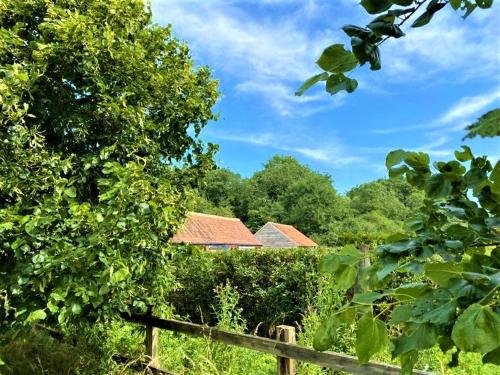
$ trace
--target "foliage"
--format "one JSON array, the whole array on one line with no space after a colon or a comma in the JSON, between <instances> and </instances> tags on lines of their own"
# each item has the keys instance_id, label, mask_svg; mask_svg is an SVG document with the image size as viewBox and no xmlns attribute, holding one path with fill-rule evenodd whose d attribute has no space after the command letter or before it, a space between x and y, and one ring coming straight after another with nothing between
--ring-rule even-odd
<instances>
[{"instance_id":1,"label":"foliage","mask_svg":"<svg viewBox=\"0 0 500 375\"><path fill-rule=\"evenodd\" d=\"M500 136L500 109L494 109L481 116L476 122L466 127L466 129L468 132L464 139L469 138L473 138L478 135L482 137L491 137Z\"/></svg>"},{"instance_id":2,"label":"foliage","mask_svg":"<svg viewBox=\"0 0 500 375\"><path fill-rule=\"evenodd\" d=\"M357 67L368 63L373 71L380 70L382 66L379 46L390 38L398 38L406 36L401 27L409 20L413 18L412 28L417 28L426 25L431 21L435 14L448 5L455 10L461 10L464 14L464 18L468 17L477 7L485 9L492 6L494 0L362 0L359 4L371 15L376 15L366 27L362 27L354 25L346 25L342 27L343 32L350 38L351 50L347 50L343 44L333 44L324 50L316 63L324 72L315 75L304 82L295 94L299 96L316 83L326 81L326 91L332 95L344 90L350 94L357 88L358 82L345 75Z\"/></svg>"},{"instance_id":3,"label":"foliage","mask_svg":"<svg viewBox=\"0 0 500 375\"><path fill-rule=\"evenodd\" d=\"M375 243L386 238L392 233L404 231L402 224L408 215L422 204L424 194L411 186L402 178L390 180L378 180L355 187L344 196L336 193L330 177L313 171L306 166L302 165L294 158L275 156L249 179L245 179L226 169L210 171L205 178L197 198L195 209L199 212L238 217L255 232L268 221L281 222L293 225L322 245L337 246L355 242Z\"/></svg>"},{"instance_id":4,"label":"foliage","mask_svg":"<svg viewBox=\"0 0 500 375\"><path fill-rule=\"evenodd\" d=\"M366 340L358 328L357 356L365 362L376 352L384 350L390 332L392 343L392 356L400 358L405 373L410 371L422 350L438 345L443 352L456 348L450 366L456 366L460 351L482 353L484 362L497 363L500 340L500 300L499 296L500 252L500 234L498 217L500 213L500 162L493 167L486 157L474 157L470 149L464 145L463 150L455 153L457 159L449 162L435 162L433 173L429 166L429 158L427 154L398 150L390 153L385 161L391 176L404 175L411 185L424 191L426 196L423 207L408 224L415 235L397 235L376 249L378 260L360 277L364 292L354 296L353 301L343 307L325 322L325 329L317 331L323 341L317 348L324 350L335 338L325 333L342 324L351 324L354 314L361 314L368 328L377 334L380 340L370 340L371 346L366 346ZM322 260L320 268L339 277L362 260L359 254L347 247L338 254L331 254ZM393 280L412 280L394 288ZM381 319L387 315L391 316L387 322Z\"/></svg>"},{"instance_id":5,"label":"foliage","mask_svg":"<svg viewBox=\"0 0 500 375\"><path fill-rule=\"evenodd\" d=\"M279 324L293 325L301 320L304 312L318 288L317 266L320 255L329 252L329 249L273 249L218 251L206 251L188 246L182 254L179 248L173 262L177 285L167 299L173 306L175 313L196 322L204 322L214 325L218 323L211 307L217 304L217 286L226 282L239 292L239 306L242 310L241 315L252 332L258 328L261 333L266 334L269 329Z\"/></svg>"},{"instance_id":6,"label":"foliage","mask_svg":"<svg viewBox=\"0 0 500 375\"><path fill-rule=\"evenodd\" d=\"M153 25L150 11L142 0L87 1L83 2L68 0L37 1L0 0L0 176L0 325L30 324L38 320L57 321L62 325L75 321L102 319L128 309L143 311L149 306L154 307L171 286L167 256L170 251L167 241L183 219L190 203L191 188L210 165L214 148L198 141L198 133L214 116L211 109L217 97L217 83L213 81L207 68L194 69L187 46L171 36L171 29Z\"/></svg>"}]
</instances>

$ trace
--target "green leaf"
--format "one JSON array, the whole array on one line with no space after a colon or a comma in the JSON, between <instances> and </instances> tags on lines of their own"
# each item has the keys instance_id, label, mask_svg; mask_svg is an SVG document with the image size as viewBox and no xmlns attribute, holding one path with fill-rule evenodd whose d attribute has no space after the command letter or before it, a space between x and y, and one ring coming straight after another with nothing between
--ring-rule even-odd
<instances>
[{"instance_id":1,"label":"green leaf","mask_svg":"<svg viewBox=\"0 0 500 375\"><path fill-rule=\"evenodd\" d=\"M82 309L80 305L81 304L75 303L73 303L72 306L71 310L74 315L79 315L81 313Z\"/></svg>"},{"instance_id":2,"label":"green leaf","mask_svg":"<svg viewBox=\"0 0 500 375\"><path fill-rule=\"evenodd\" d=\"M122 268L112 274L110 279L110 283L115 284L125 280L128 276L129 274L129 270L126 268Z\"/></svg>"},{"instance_id":3,"label":"green leaf","mask_svg":"<svg viewBox=\"0 0 500 375\"><path fill-rule=\"evenodd\" d=\"M369 14L377 14L385 11L389 9L392 5L391 1L387 0L361 0L361 4Z\"/></svg>"},{"instance_id":4,"label":"green leaf","mask_svg":"<svg viewBox=\"0 0 500 375\"><path fill-rule=\"evenodd\" d=\"M451 182L444 174L439 173L433 175L426 180L425 187L425 191L428 197L436 199L445 198L452 192L453 187Z\"/></svg>"},{"instance_id":5,"label":"green leaf","mask_svg":"<svg viewBox=\"0 0 500 375\"><path fill-rule=\"evenodd\" d=\"M65 195L71 198L75 198L76 196L76 191L75 187L71 186L71 187L65 189L64 191Z\"/></svg>"},{"instance_id":6,"label":"green leaf","mask_svg":"<svg viewBox=\"0 0 500 375\"><path fill-rule=\"evenodd\" d=\"M492 4L493 4L493 0L475 0L476 3L479 8L486 9L491 8Z\"/></svg>"},{"instance_id":7,"label":"green leaf","mask_svg":"<svg viewBox=\"0 0 500 375\"><path fill-rule=\"evenodd\" d=\"M358 321L356 343L355 345L356 353L361 364L368 363L371 357L375 354L385 349L389 341L387 330L385 324L380 320L374 318L371 312L366 314Z\"/></svg>"},{"instance_id":8,"label":"green leaf","mask_svg":"<svg viewBox=\"0 0 500 375\"><path fill-rule=\"evenodd\" d=\"M336 73L344 73L349 71L355 68L358 62L356 58L351 51L346 50L342 44L335 44L330 46L325 49L316 63L317 63L319 67L326 71Z\"/></svg>"},{"instance_id":9,"label":"green leaf","mask_svg":"<svg viewBox=\"0 0 500 375\"><path fill-rule=\"evenodd\" d=\"M413 4L413 0L390 0L393 4L401 6L409 6Z\"/></svg>"},{"instance_id":10,"label":"green leaf","mask_svg":"<svg viewBox=\"0 0 500 375\"><path fill-rule=\"evenodd\" d=\"M449 0L450 5L451 5L454 10L458 10L460 8L462 1L463 0Z\"/></svg>"},{"instance_id":11,"label":"green leaf","mask_svg":"<svg viewBox=\"0 0 500 375\"><path fill-rule=\"evenodd\" d=\"M40 320L44 320L47 316L44 310L40 309L38 310L32 311L29 315L26 320L27 323L32 323Z\"/></svg>"},{"instance_id":12,"label":"green leaf","mask_svg":"<svg viewBox=\"0 0 500 375\"><path fill-rule=\"evenodd\" d=\"M421 283L410 283L397 288L390 294L401 301L413 300L423 296L428 293L431 289L427 284Z\"/></svg>"},{"instance_id":13,"label":"green leaf","mask_svg":"<svg viewBox=\"0 0 500 375\"><path fill-rule=\"evenodd\" d=\"M429 11L425 11L412 23L411 27L414 28L422 27L430 22L433 16Z\"/></svg>"},{"instance_id":14,"label":"green leaf","mask_svg":"<svg viewBox=\"0 0 500 375\"><path fill-rule=\"evenodd\" d=\"M347 91L348 93L352 93L356 89L358 84L356 80L348 78L342 74L333 74L329 76L326 82L326 91L333 95L343 90Z\"/></svg>"},{"instance_id":15,"label":"green leaf","mask_svg":"<svg viewBox=\"0 0 500 375\"><path fill-rule=\"evenodd\" d=\"M401 149L400 149L389 152L388 155L387 153L385 164L387 168L390 168L401 163L403 161L404 161L407 155L407 152Z\"/></svg>"},{"instance_id":16,"label":"green leaf","mask_svg":"<svg viewBox=\"0 0 500 375\"><path fill-rule=\"evenodd\" d=\"M357 37L363 40L373 43L377 42L380 38L375 35L371 30L357 26L353 25L346 25L342 27L342 29L349 37Z\"/></svg>"},{"instance_id":17,"label":"green leaf","mask_svg":"<svg viewBox=\"0 0 500 375\"><path fill-rule=\"evenodd\" d=\"M462 147L463 151L455 151L455 155L456 159L462 162L468 161L473 159L473 155L471 150L468 146L464 145L460 146Z\"/></svg>"},{"instance_id":18,"label":"green leaf","mask_svg":"<svg viewBox=\"0 0 500 375\"><path fill-rule=\"evenodd\" d=\"M485 364L489 363L494 364L498 366L500 366L500 346L488 353L483 356L482 361Z\"/></svg>"},{"instance_id":19,"label":"green leaf","mask_svg":"<svg viewBox=\"0 0 500 375\"><path fill-rule=\"evenodd\" d=\"M376 300L381 298L385 296L386 295L381 293L375 292L367 292L365 293L359 294L355 294L352 300L353 303L364 304L371 304Z\"/></svg>"},{"instance_id":20,"label":"green leaf","mask_svg":"<svg viewBox=\"0 0 500 375\"><path fill-rule=\"evenodd\" d=\"M369 28L375 33L381 35L390 36L395 38L399 38L405 35L405 33L401 30L399 26L391 23L381 22L373 22L368 25Z\"/></svg>"},{"instance_id":21,"label":"green leaf","mask_svg":"<svg viewBox=\"0 0 500 375\"><path fill-rule=\"evenodd\" d=\"M490 306L483 306L476 303L469 306L457 319L453 327L452 338L458 348L464 351L478 352L484 354L488 353L496 349L500 344L500 315L492 310Z\"/></svg>"},{"instance_id":22,"label":"green leaf","mask_svg":"<svg viewBox=\"0 0 500 375\"><path fill-rule=\"evenodd\" d=\"M321 324L315 333L313 340L313 345L314 349L320 351L324 351L328 349L332 346L335 341L336 337L336 331L340 324L340 322L334 317L330 317Z\"/></svg>"},{"instance_id":23,"label":"green leaf","mask_svg":"<svg viewBox=\"0 0 500 375\"><path fill-rule=\"evenodd\" d=\"M307 90L315 84L320 81L325 81L328 77L328 73L324 72L313 76L304 82L295 93L296 96L300 96Z\"/></svg>"},{"instance_id":24,"label":"green leaf","mask_svg":"<svg viewBox=\"0 0 500 375\"><path fill-rule=\"evenodd\" d=\"M459 263L453 263L426 263L424 266L424 274L430 279L437 284L443 287L447 286L450 279L455 278L461 278L463 270L463 266Z\"/></svg>"},{"instance_id":25,"label":"green leaf","mask_svg":"<svg viewBox=\"0 0 500 375\"><path fill-rule=\"evenodd\" d=\"M355 284L357 275L357 268L353 266L348 266L342 265L335 274L336 278L336 285L341 289L349 289Z\"/></svg>"},{"instance_id":26,"label":"green leaf","mask_svg":"<svg viewBox=\"0 0 500 375\"><path fill-rule=\"evenodd\" d=\"M393 340L394 346L392 353L393 358L401 356L403 354L411 352L415 350L420 350L430 348L437 343L438 338L435 326L433 324L425 323L423 324L415 324L412 332L408 335L403 335Z\"/></svg>"},{"instance_id":27,"label":"green leaf","mask_svg":"<svg viewBox=\"0 0 500 375\"><path fill-rule=\"evenodd\" d=\"M381 245L377 248L377 252L397 254L408 252L412 250L417 248L418 244L415 240L409 240L405 241L401 241L383 245Z\"/></svg>"},{"instance_id":28,"label":"green leaf","mask_svg":"<svg viewBox=\"0 0 500 375\"><path fill-rule=\"evenodd\" d=\"M412 310L412 314L410 321L418 323L423 323L446 324L451 321L454 321L457 307L457 302L452 294L445 289L438 289L427 295L423 298L420 298L415 301Z\"/></svg>"},{"instance_id":29,"label":"green leaf","mask_svg":"<svg viewBox=\"0 0 500 375\"><path fill-rule=\"evenodd\" d=\"M380 52L378 47L374 44L362 39L358 37L352 37L351 40L352 51L358 60L361 66L368 62L370 63L370 70L380 70L381 66Z\"/></svg>"}]
</instances>

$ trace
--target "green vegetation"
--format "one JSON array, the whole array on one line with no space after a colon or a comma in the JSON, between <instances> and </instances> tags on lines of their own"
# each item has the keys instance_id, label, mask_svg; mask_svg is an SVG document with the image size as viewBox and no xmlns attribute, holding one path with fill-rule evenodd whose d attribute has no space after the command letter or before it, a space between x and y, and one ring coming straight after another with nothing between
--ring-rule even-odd
<instances>
[{"instance_id":1,"label":"green vegetation","mask_svg":"<svg viewBox=\"0 0 500 375\"><path fill-rule=\"evenodd\" d=\"M394 233L404 231L403 221L423 204L423 193L409 184L403 179L379 180L361 185L352 189L345 195L338 194L335 190L330 176L315 172L292 157L275 156L267 162L262 170L257 172L251 178L246 179L226 169L218 169L208 173L199 190L197 202L195 209L200 212L239 217L254 233L268 221L278 222L293 225L322 245L329 246L338 246L350 243L377 243Z\"/></svg>"},{"instance_id":2,"label":"green vegetation","mask_svg":"<svg viewBox=\"0 0 500 375\"><path fill-rule=\"evenodd\" d=\"M141 0L104 0L74 1L0 0L0 138L0 236L0 327L20 326L42 320L63 325L77 321L109 319L122 311L143 311L156 305L171 287L171 277L168 271L169 238L184 218L191 200L191 188L210 165L214 147L203 145L197 137L200 131L214 116L211 110L218 96L216 84L207 68L194 69L187 46L171 36L171 29L152 24L150 11Z\"/></svg>"},{"instance_id":3,"label":"green vegetation","mask_svg":"<svg viewBox=\"0 0 500 375\"><path fill-rule=\"evenodd\" d=\"M331 177L315 172L290 157L275 156L249 180L226 170L212 170L215 145L201 143L197 135L214 116L212 109L219 92L208 68L194 68L187 46L172 37L171 30L151 23L151 10L140 0L86 1L60 0L0 0L0 238L0 372L10 374L72 374L133 373L133 363L118 365L112 359L113 354L127 354L135 361L143 359L142 329L119 321L121 312L147 312L207 321L224 329L269 333L277 323L298 324L300 343L357 355L362 363L369 360L400 361L406 374L416 367L452 374L472 373L499 374L500 339L500 163L493 166L487 157L475 157L467 146L455 154L457 160L435 163L432 170L428 154L395 150L386 157L391 180L379 180L356 187L343 196L335 191ZM423 26L447 4L468 14L477 7L490 8L492 0L362 0L361 5L371 14L380 14L365 28L349 25L342 29L351 37L352 52L337 44L327 47L317 62L324 72L308 80L296 94L323 80L329 93L355 90L357 82L343 74L368 62L373 70L381 69L379 46L386 38L404 36L400 26L420 10L424 11L413 23L413 27ZM292 224L324 245L338 245L384 242L371 256L373 264L357 277L361 254L353 245L337 250L281 250L208 253L189 248L172 248L167 242L193 206L199 211L238 216L255 231L268 220ZM171 333L163 333L160 358L164 366L180 373L203 374L275 373L275 358L201 339L192 339ZM468 137L498 135L498 110L493 110L468 127ZM63 331L66 338L59 342L35 325L38 321ZM321 368L301 363L300 374L325 374ZM355 294L352 288L357 281L364 290Z\"/></svg>"}]
</instances>

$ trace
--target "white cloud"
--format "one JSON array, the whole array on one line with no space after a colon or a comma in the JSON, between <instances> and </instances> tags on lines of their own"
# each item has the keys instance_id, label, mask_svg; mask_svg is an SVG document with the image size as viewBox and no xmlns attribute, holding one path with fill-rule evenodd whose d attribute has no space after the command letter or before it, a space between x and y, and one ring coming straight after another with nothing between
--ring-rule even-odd
<instances>
[{"instance_id":1,"label":"white cloud","mask_svg":"<svg viewBox=\"0 0 500 375\"><path fill-rule=\"evenodd\" d=\"M440 81L444 72L447 80L451 75L457 80L464 80L479 77L495 80L500 79L500 34L492 30L498 30L499 25L498 16L498 6L485 11L478 8L465 22L460 16L460 12L453 11L451 7L447 7L437 14L427 26L414 29L406 27L406 36L396 40L391 39L381 46L383 62L383 72L395 81L431 80L427 84L433 84Z\"/></svg>"},{"instance_id":2,"label":"white cloud","mask_svg":"<svg viewBox=\"0 0 500 375\"><path fill-rule=\"evenodd\" d=\"M188 41L194 54L202 54L205 62L209 62L216 70L221 70L233 76L237 91L249 94L257 94L283 116L311 114L325 108L330 108L340 105L340 101L329 96L321 89L321 95L308 94L296 99L294 92L303 80L316 73L314 61L325 47L340 36L340 31L336 31L336 38L330 30L308 31L303 24L310 18L314 18L322 8L316 1L300 2L300 13L289 13L279 18L258 18L233 5L239 2L199 2L175 0L155 0L153 4L155 19L163 24L173 22L174 34ZM266 3L295 3L298 1L268 0ZM314 105L318 109L310 111Z\"/></svg>"},{"instance_id":3,"label":"white cloud","mask_svg":"<svg viewBox=\"0 0 500 375\"><path fill-rule=\"evenodd\" d=\"M388 128L372 129L368 132L379 134L387 134L411 131L414 130L429 130L432 132L427 135L434 135L446 132L460 131L493 106L500 106L500 88L490 92L474 96L468 96L462 98L439 117L424 124L419 124L407 126L401 126Z\"/></svg>"},{"instance_id":4,"label":"white cloud","mask_svg":"<svg viewBox=\"0 0 500 375\"><path fill-rule=\"evenodd\" d=\"M470 116L474 115L500 100L500 88L495 91L482 95L471 97L465 97L447 111L438 121L443 124L447 124L470 119Z\"/></svg>"},{"instance_id":5,"label":"white cloud","mask_svg":"<svg viewBox=\"0 0 500 375\"><path fill-rule=\"evenodd\" d=\"M305 157L312 160L322 162L336 168L347 167L356 164L364 164L368 161L360 155L352 154L350 149L344 145L337 139L328 139L320 145L310 146L298 145L293 140L299 139L303 141L304 137L290 136L285 136L281 133L277 134L269 133L262 133L258 135L247 134L249 135L223 134L211 134L216 138L229 141L240 142L260 146L272 148L279 151L284 151L294 153Z\"/></svg>"}]
</instances>

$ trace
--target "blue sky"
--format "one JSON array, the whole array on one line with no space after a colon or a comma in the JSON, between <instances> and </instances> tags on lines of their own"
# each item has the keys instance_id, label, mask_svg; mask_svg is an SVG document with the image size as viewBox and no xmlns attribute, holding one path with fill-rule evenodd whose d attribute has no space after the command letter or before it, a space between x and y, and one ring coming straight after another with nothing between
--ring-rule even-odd
<instances>
[{"instance_id":1,"label":"blue sky","mask_svg":"<svg viewBox=\"0 0 500 375\"><path fill-rule=\"evenodd\" d=\"M291 155L317 171L331 175L338 191L343 192L354 186L385 176L384 159L388 151L398 148L428 152L434 160L448 160L462 143L463 127L488 110L500 106L500 8L498 0L492 10L477 10L464 22L458 12L446 9L438 13L428 26L418 29L405 28L406 37L382 44L382 70L375 73L364 67L349 74L360 81L356 93L331 96L320 86L296 98L293 93L303 80L319 71L315 62L324 48L333 43L350 43L339 28L348 23L364 26L371 18L356 1L283 0L227 1L152 0L154 20L163 25L172 24L175 36L189 44L196 65L209 65L220 84L221 97L215 110L221 114L219 120L208 125L202 133L202 139L220 144L217 164L249 177L274 154ZM496 161L500 156L500 142L496 139L474 139L465 142L478 154L488 154Z\"/></svg>"}]
</instances>

